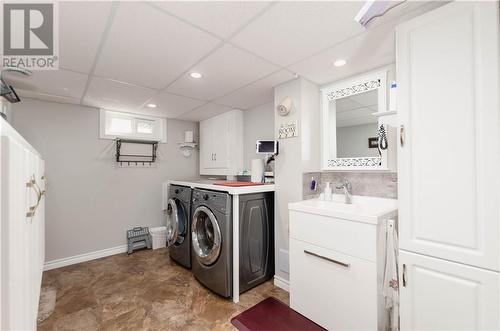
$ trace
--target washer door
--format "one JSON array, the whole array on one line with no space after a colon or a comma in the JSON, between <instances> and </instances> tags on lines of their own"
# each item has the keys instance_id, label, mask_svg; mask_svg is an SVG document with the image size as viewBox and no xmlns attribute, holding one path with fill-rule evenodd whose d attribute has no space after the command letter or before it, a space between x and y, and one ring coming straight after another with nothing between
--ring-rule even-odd
<instances>
[{"instance_id":1,"label":"washer door","mask_svg":"<svg viewBox=\"0 0 500 331\"><path fill-rule=\"evenodd\" d=\"M179 200L175 199L169 199L166 214L167 241L167 247L174 245L180 245L184 240L186 235L187 223L187 216L183 207Z\"/></svg>"},{"instance_id":2,"label":"washer door","mask_svg":"<svg viewBox=\"0 0 500 331\"><path fill-rule=\"evenodd\" d=\"M204 265L208 266L214 264L217 260L220 254L222 241L221 233L219 225L213 213L206 207L200 206L194 211L192 222L192 246L198 261Z\"/></svg>"}]
</instances>

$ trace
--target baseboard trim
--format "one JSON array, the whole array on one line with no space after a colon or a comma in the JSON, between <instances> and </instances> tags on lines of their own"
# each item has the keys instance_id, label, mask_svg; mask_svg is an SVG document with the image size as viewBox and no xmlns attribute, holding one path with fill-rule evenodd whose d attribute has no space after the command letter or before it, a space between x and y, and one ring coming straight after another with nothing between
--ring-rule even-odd
<instances>
[{"instance_id":1,"label":"baseboard trim","mask_svg":"<svg viewBox=\"0 0 500 331\"><path fill-rule=\"evenodd\" d=\"M275 275L274 278L274 285L288 292L290 291L289 283L290 282L280 277Z\"/></svg>"},{"instance_id":2,"label":"baseboard trim","mask_svg":"<svg viewBox=\"0 0 500 331\"><path fill-rule=\"evenodd\" d=\"M121 245L115 247L73 256L54 260L45 262L44 267L44 271L50 270L79 263L97 259L126 252L127 252L127 245Z\"/></svg>"}]
</instances>

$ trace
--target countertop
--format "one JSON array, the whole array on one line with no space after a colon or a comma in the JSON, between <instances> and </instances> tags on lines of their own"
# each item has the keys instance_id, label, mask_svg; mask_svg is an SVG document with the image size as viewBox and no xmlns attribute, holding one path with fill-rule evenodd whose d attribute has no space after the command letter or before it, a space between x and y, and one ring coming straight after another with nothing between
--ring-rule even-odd
<instances>
[{"instance_id":1,"label":"countertop","mask_svg":"<svg viewBox=\"0 0 500 331\"><path fill-rule=\"evenodd\" d=\"M383 198L363 196L352 196L352 204L344 204L344 195L333 194L334 201L323 201L316 199L305 200L288 204L289 211L297 211L309 214L313 214L325 216L333 218L342 219L372 224L375 225L384 220L394 218L398 216L398 205L397 200Z\"/></svg>"},{"instance_id":2,"label":"countertop","mask_svg":"<svg viewBox=\"0 0 500 331\"><path fill-rule=\"evenodd\" d=\"M213 183L219 180L207 180L204 179L200 180L170 180L169 184L177 185L186 186L193 188L207 189L212 190L218 191L227 192L232 195L238 195L255 193L270 192L274 192L275 188L275 184L266 184L254 186L232 187L225 186L219 185L214 185Z\"/></svg>"}]
</instances>

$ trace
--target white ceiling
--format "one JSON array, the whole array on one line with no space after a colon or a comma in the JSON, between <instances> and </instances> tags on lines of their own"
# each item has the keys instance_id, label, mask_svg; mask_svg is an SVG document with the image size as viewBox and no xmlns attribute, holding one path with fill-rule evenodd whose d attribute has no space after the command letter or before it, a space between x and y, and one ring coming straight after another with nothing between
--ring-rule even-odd
<instances>
[{"instance_id":1,"label":"white ceiling","mask_svg":"<svg viewBox=\"0 0 500 331\"><path fill-rule=\"evenodd\" d=\"M45 100L73 103L119 110L197 121L234 108L249 109L273 101L273 87L300 75L318 84L323 84L394 62L394 29L398 23L436 7L440 3L406 2L393 9L366 31L352 19L364 3L353 1L309 2L131 2L59 2L60 71L37 71L29 78L8 77L20 95ZM345 67L337 68L331 64L338 58L347 59ZM203 73L203 79L193 79L188 74L193 71ZM147 103L156 103L157 108L146 108Z\"/></svg>"}]
</instances>

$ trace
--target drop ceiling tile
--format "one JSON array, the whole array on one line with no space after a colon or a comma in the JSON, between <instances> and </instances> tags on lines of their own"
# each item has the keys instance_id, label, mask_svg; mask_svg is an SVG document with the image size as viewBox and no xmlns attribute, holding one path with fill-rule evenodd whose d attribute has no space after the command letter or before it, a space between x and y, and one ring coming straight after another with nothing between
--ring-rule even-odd
<instances>
[{"instance_id":1,"label":"drop ceiling tile","mask_svg":"<svg viewBox=\"0 0 500 331\"><path fill-rule=\"evenodd\" d=\"M76 98L66 97L48 94L42 93L37 93L30 90L16 89L16 91L20 97L22 103L23 97L30 98L45 101L74 104L80 104L80 98Z\"/></svg>"},{"instance_id":2,"label":"drop ceiling tile","mask_svg":"<svg viewBox=\"0 0 500 331\"><path fill-rule=\"evenodd\" d=\"M163 88L180 74L204 56L220 42L220 40L149 5L144 3L136 2L121 2L107 40L103 48L96 70L96 75L146 87L157 88Z\"/></svg>"},{"instance_id":3,"label":"drop ceiling tile","mask_svg":"<svg viewBox=\"0 0 500 331\"><path fill-rule=\"evenodd\" d=\"M172 85L167 88L167 91L177 94L183 95L202 100L212 100L228 93L269 74L279 69L279 68L249 53L227 44L226 44L208 57L195 66L190 71L200 72L204 76L200 79L193 79L187 74L176 81Z\"/></svg>"},{"instance_id":4,"label":"drop ceiling tile","mask_svg":"<svg viewBox=\"0 0 500 331\"><path fill-rule=\"evenodd\" d=\"M152 97L154 98L147 103L157 104L157 108L151 108L144 106L141 110L142 112L153 115L160 114L164 117L175 118L189 111L206 103L207 102L198 100L167 93L163 93Z\"/></svg>"},{"instance_id":5,"label":"drop ceiling tile","mask_svg":"<svg viewBox=\"0 0 500 331\"><path fill-rule=\"evenodd\" d=\"M380 19L377 19L371 27L360 34L350 39L340 43L314 56L289 66L289 69L319 84L325 84L358 74L395 62L395 29L397 25L412 18L423 14L438 7L446 3L441 1L431 2L410 2L405 3L390 11ZM347 64L342 67L334 67L333 62L337 59L347 59Z\"/></svg>"},{"instance_id":6,"label":"drop ceiling tile","mask_svg":"<svg viewBox=\"0 0 500 331\"><path fill-rule=\"evenodd\" d=\"M281 2L271 7L267 11L232 38L231 42L255 53L279 65L286 66L305 58L339 42L362 32L363 28L355 22L354 17L362 6L363 2L354 1L306 2Z\"/></svg>"},{"instance_id":7,"label":"drop ceiling tile","mask_svg":"<svg viewBox=\"0 0 500 331\"><path fill-rule=\"evenodd\" d=\"M46 94L68 98L73 98L80 99L84 91L88 76L80 73L60 69L58 70L33 71L32 75L28 77L13 73L6 73L4 76L9 84L13 85L16 90L21 89L26 91L30 91L35 94Z\"/></svg>"},{"instance_id":8,"label":"drop ceiling tile","mask_svg":"<svg viewBox=\"0 0 500 331\"><path fill-rule=\"evenodd\" d=\"M192 121L199 121L210 118L223 113L231 110L233 108L227 106L215 104L216 103L207 103L207 104L185 114L179 117L177 119Z\"/></svg>"},{"instance_id":9,"label":"drop ceiling tile","mask_svg":"<svg viewBox=\"0 0 500 331\"><path fill-rule=\"evenodd\" d=\"M227 38L267 6L270 2L252 1L166 1L164 2L151 2L155 5L165 10L194 24L223 38Z\"/></svg>"},{"instance_id":10,"label":"drop ceiling tile","mask_svg":"<svg viewBox=\"0 0 500 331\"><path fill-rule=\"evenodd\" d=\"M130 111L134 112L140 107L157 92L154 90L102 78L94 77L90 84L83 103L91 106L117 110Z\"/></svg>"},{"instance_id":11,"label":"drop ceiling tile","mask_svg":"<svg viewBox=\"0 0 500 331\"><path fill-rule=\"evenodd\" d=\"M294 74L286 70L282 70L249 85L216 100L214 102L242 109L250 109L274 100L274 86L278 85L289 80L294 79Z\"/></svg>"},{"instance_id":12,"label":"drop ceiling tile","mask_svg":"<svg viewBox=\"0 0 500 331\"><path fill-rule=\"evenodd\" d=\"M111 2L104 1L100 2L96 1L77 1L73 2L59 1L59 39L60 67L85 73L89 73L97 52L98 48L111 8Z\"/></svg>"},{"instance_id":13,"label":"drop ceiling tile","mask_svg":"<svg viewBox=\"0 0 500 331\"><path fill-rule=\"evenodd\" d=\"M394 25L382 25L373 30L368 30L362 34L356 37L339 44L317 55L289 67L289 69L319 84L326 84L379 67L386 65L395 61L395 50L394 46L395 40L394 29ZM337 59L345 59L348 63L341 67L334 67L333 62Z\"/></svg>"}]
</instances>

